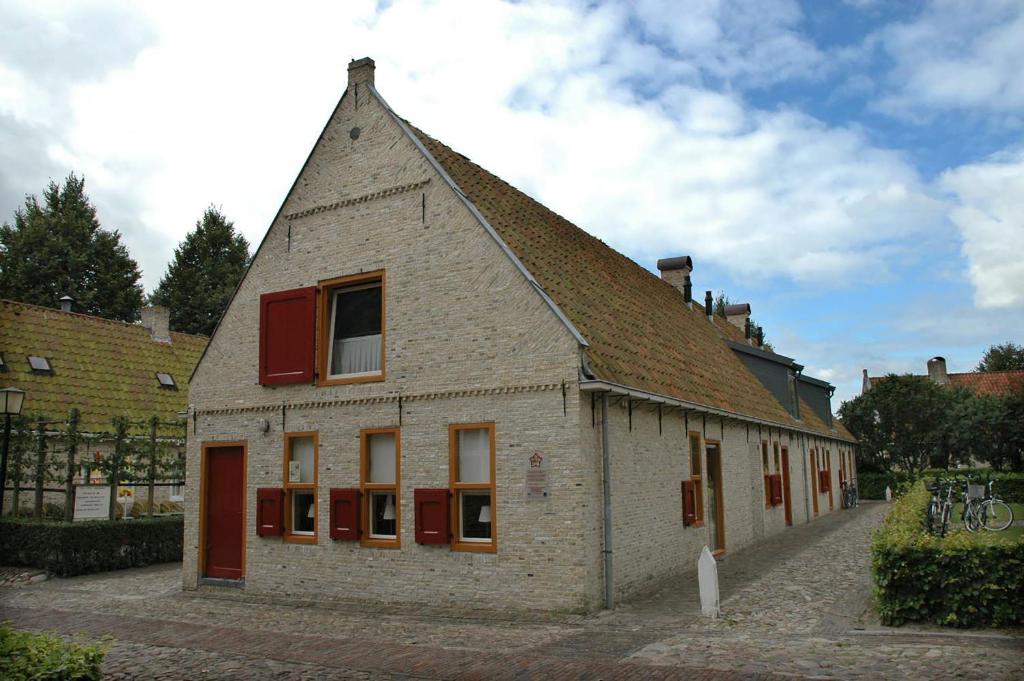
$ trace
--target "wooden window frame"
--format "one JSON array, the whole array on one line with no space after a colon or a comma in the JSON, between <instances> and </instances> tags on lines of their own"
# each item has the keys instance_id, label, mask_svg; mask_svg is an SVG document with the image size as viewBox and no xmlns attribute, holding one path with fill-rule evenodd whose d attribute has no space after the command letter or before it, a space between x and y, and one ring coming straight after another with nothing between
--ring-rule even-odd
<instances>
[{"instance_id":1,"label":"wooden window frame","mask_svg":"<svg viewBox=\"0 0 1024 681\"><path fill-rule=\"evenodd\" d=\"M401 505L400 501L401 481L401 432L399 427L364 429L360 430L360 458L361 522L360 545L367 547L397 549L401 547ZM369 442L371 435L394 433L395 439L395 480L394 484L384 483L373 483L368 481L370 469ZM371 536L372 522L372 492L388 491L393 494L395 510L395 539L389 539Z\"/></svg>"},{"instance_id":2,"label":"wooden window frame","mask_svg":"<svg viewBox=\"0 0 1024 681\"><path fill-rule=\"evenodd\" d=\"M284 433L283 472L283 487L285 491L284 506L284 529L282 538L285 543L318 544L320 521L318 503L319 436L318 431L293 431ZM313 466L313 483L290 483L288 465L290 460L291 446L292 439L312 438L313 442L314 461ZM293 491L309 491L313 492L314 528L312 535L298 534L292 534L292 495Z\"/></svg>"},{"instance_id":3,"label":"wooden window frame","mask_svg":"<svg viewBox=\"0 0 1024 681\"><path fill-rule=\"evenodd\" d=\"M695 520L691 527L701 527L705 526L704 503L704 469L706 465L704 449L705 445L701 431L688 431L688 446L690 457L690 479L693 483L694 495L694 510ZM694 464L695 458L700 467L698 471L694 474ZM697 448L695 453L693 446L695 436L697 440Z\"/></svg>"},{"instance_id":4,"label":"wooden window frame","mask_svg":"<svg viewBox=\"0 0 1024 681\"><path fill-rule=\"evenodd\" d=\"M764 501L766 509L771 508L771 502L770 477L771 473L770 462L770 458L768 452L769 448L769 444L768 440L762 440L761 444L763 483Z\"/></svg>"},{"instance_id":5,"label":"wooden window frame","mask_svg":"<svg viewBox=\"0 0 1024 681\"><path fill-rule=\"evenodd\" d=\"M496 504L496 431L494 422L449 424L449 468L450 512L451 550L456 551L491 553L497 552L498 538ZM458 465L458 433L463 430L487 430L489 434L490 456L490 483L466 483L458 481L459 472ZM491 537L489 542L469 542L461 540L460 525L461 511L459 497L460 491L488 491L490 495L491 521Z\"/></svg>"},{"instance_id":6,"label":"wooden window frame","mask_svg":"<svg viewBox=\"0 0 1024 681\"><path fill-rule=\"evenodd\" d=\"M320 281L317 285L318 300L317 304L318 314L317 348L316 357L317 385L324 386L378 382L384 381L386 376L386 270L376 270L371 272L349 275ZM381 287L381 334L380 367L379 372L331 377L329 371L329 350L331 346L330 337L333 332L331 321L333 293L336 289L367 283L379 280Z\"/></svg>"}]
</instances>

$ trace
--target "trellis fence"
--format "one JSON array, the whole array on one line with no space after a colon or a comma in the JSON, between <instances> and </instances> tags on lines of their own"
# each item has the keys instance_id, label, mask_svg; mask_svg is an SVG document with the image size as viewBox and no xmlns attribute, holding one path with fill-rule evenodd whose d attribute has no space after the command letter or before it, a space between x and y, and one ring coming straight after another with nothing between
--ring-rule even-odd
<instances>
[{"instance_id":1,"label":"trellis fence","mask_svg":"<svg viewBox=\"0 0 1024 681\"><path fill-rule=\"evenodd\" d=\"M109 432L83 431L80 427L80 410L71 408L65 419L56 420L44 415L21 416L12 424L6 493L12 496L11 512L17 515L24 513L20 505L22 493L32 493L31 516L43 520L46 493L63 493L63 520L73 520L76 480L106 485L110 488L109 520L117 517L118 489L125 486L145 486L147 493L147 515L154 516L156 505L156 487L184 485L186 424L184 419L168 421L155 416L140 421L118 416L112 419ZM108 451L88 456L88 450L100 445Z\"/></svg>"}]
</instances>

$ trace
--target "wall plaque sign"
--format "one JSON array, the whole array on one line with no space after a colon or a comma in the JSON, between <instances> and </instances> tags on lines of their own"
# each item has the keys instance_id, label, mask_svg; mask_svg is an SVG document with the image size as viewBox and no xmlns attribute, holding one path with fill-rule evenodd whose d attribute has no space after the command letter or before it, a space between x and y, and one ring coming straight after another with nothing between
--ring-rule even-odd
<instances>
[{"instance_id":1,"label":"wall plaque sign","mask_svg":"<svg viewBox=\"0 0 1024 681\"><path fill-rule=\"evenodd\" d=\"M99 519L104 520L109 517L110 487L105 485L76 485L73 517L74 521Z\"/></svg>"},{"instance_id":2,"label":"wall plaque sign","mask_svg":"<svg viewBox=\"0 0 1024 681\"><path fill-rule=\"evenodd\" d=\"M545 456L541 453L536 451L528 458L528 466L526 470L526 497L527 501L544 501L549 499L548 480L548 470L546 465Z\"/></svg>"}]
</instances>

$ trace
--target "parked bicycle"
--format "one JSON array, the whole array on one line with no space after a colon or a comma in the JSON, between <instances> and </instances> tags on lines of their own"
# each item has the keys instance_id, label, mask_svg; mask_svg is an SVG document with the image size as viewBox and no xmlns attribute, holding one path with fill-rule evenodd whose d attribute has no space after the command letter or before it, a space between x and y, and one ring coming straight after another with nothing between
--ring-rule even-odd
<instances>
[{"instance_id":1,"label":"parked bicycle","mask_svg":"<svg viewBox=\"0 0 1024 681\"><path fill-rule=\"evenodd\" d=\"M844 480L841 483L841 493L842 507L846 509L855 508L859 505L859 494L856 485Z\"/></svg>"},{"instance_id":2,"label":"parked bicycle","mask_svg":"<svg viewBox=\"0 0 1024 681\"><path fill-rule=\"evenodd\" d=\"M982 509L985 496L985 486L971 482L970 476L962 483L961 498L962 505L961 520L968 532L975 532L983 527L983 513Z\"/></svg>"},{"instance_id":3,"label":"parked bicycle","mask_svg":"<svg viewBox=\"0 0 1024 681\"><path fill-rule=\"evenodd\" d=\"M934 483L928 484L927 488L932 494L927 511L926 520L926 531L944 538L949 528L949 521L952 511L953 504L952 499L953 487L956 482L952 479L937 479Z\"/></svg>"},{"instance_id":4,"label":"parked bicycle","mask_svg":"<svg viewBox=\"0 0 1024 681\"><path fill-rule=\"evenodd\" d=\"M1014 518L1012 508L1006 503L993 494L993 481L990 480L987 485L987 493L980 505L979 513L981 526L990 531L1002 531L1011 526Z\"/></svg>"}]
</instances>

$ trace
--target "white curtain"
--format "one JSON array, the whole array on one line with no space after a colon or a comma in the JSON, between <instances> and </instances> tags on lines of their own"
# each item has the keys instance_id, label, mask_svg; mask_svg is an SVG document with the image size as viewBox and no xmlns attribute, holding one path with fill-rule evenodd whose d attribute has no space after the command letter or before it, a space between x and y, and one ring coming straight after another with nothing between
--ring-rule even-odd
<instances>
[{"instance_id":1,"label":"white curtain","mask_svg":"<svg viewBox=\"0 0 1024 681\"><path fill-rule=\"evenodd\" d=\"M332 354L331 369L331 375L340 375L380 371L381 334L348 338L335 340Z\"/></svg>"}]
</instances>

